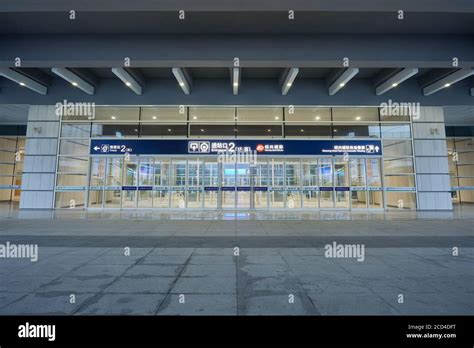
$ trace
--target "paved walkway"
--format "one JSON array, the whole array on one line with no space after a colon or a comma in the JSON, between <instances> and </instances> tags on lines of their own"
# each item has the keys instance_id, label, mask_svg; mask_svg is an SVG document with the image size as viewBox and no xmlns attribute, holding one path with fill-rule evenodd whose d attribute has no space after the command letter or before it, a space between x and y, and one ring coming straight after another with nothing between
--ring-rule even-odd
<instances>
[{"instance_id":1,"label":"paved walkway","mask_svg":"<svg viewBox=\"0 0 474 348\"><path fill-rule=\"evenodd\" d=\"M11 217L0 220L0 244L12 243L21 244L37 243L39 247L38 262L25 259L0 258L0 315L13 314L119 314L178 315L197 314L249 315L270 314L280 315L421 314L474 314L474 220L470 219L360 220L347 221L303 220L294 221L246 220L179 220L125 219L119 220L62 217L51 219L20 219ZM327 258L324 247L333 243L364 246L363 262L352 257ZM459 248L459 256L453 256L453 247ZM71 303L71 295L75 295L75 302ZM124 254L128 247L131 255Z\"/></svg>"}]
</instances>

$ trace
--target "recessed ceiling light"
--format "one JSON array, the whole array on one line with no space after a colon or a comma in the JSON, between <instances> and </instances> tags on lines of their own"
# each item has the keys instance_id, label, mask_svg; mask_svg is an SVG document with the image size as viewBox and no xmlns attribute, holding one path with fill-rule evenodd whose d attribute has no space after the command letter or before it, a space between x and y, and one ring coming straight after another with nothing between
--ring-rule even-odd
<instances>
[{"instance_id":1,"label":"recessed ceiling light","mask_svg":"<svg viewBox=\"0 0 474 348\"><path fill-rule=\"evenodd\" d=\"M290 83L289 81L287 84L287 87L291 87L292 85L291 81Z\"/></svg>"},{"instance_id":2,"label":"recessed ceiling light","mask_svg":"<svg viewBox=\"0 0 474 348\"><path fill-rule=\"evenodd\" d=\"M22 82L20 82L19 85L24 87L25 85L26 87L26 84Z\"/></svg>"},{"instance_id":3,"label":"recessed ceiling light","mask_svg":"<svg viewBox=\"0 0 474 348\"><path fill-rule=\"evenodd\" d=\"M360 120L361 118L362 117L358 116L357 115L356 120Z\"/></svg>"},{"instance_id":4,"label":"recessed ceiling light","mask_svg":"<svg viewBox=\"0 0 474 348\"><path fill-rule=\"evenodd\" d=\"M131 85L131 83L129 82L124 83L126 84L126 86L130 87Z\"/></svg>"},{"instance_id":5,"label":"recessed ceiling light","mask_svg":"<svg viewBox=\"0 0 474 348\"><path fill-rule=\"evenodd\" d=\"M450 87L450 83L447 83L443 86L446 87Z\"/></svg>"},{"instance_id":6,"label":"recessed ceiling light","mask_svg":"<svg viewBox=\"0 0 474 348\"><path fill-rule=\"evenodd\" d=\"M111 116L111 119L115 120L116 118L116 116Z\"/></svg>"},{"instance_id":7,"label":"recessed ceiling light","mask_svg":"<svg viewBox=\"0 0 474 348\"><path fill-rule=\"evenodd\" d=\"M334 132L337 132L337 129L334 129Z\"/></svg>"},{"instance_id":8,"label":"recessed ceiling light","mask_svg":"<svg viewBox=\"0 0 474 348\"><path fill-rule=\"evenodd\" d=\"M320 116L316 116L315 118L316 120L320 120Z\"/></svg>"},{"instance_id":9,"label":"recessed ceiling light","mask_svg":"<svg viewBox=\"0 0 474 348\"><path fill-rule=\"evenodd\" d=\"M179 84L182 88L185 84L183 82L180 82Z\"/></svg>"},{"instance_id":10,"label":"recessed ceiling light","mask_svg":"<svg viewBox=\"0 0 474 348\"><path fill-rule=\"evenodd\" d=\"M398 83L394 83L393 82L392 87L397 87L398 85Z\"/></svg>"},{"instance_id":11,"label":"recessed ceiling light","mask_svg":"<svg viewBox=\"0 0 474 348\"><path fill-rule=\"evenodd\" d=\"M78 86L77 82L72 82L71 84L76 87Z\"/></svg>"},{"instance_id":12,"label":"recessed ceiling light","mask_svg":"<svg viewBox=\"0 0 474 348\"><path fill-rule=\"evenodd\" d=\"M277 116L275 116L275 120L279 120L279 117Z\"/></svg>"},{"instance_id":13,"label":"recessed ceiling light","mask_svg":"<svg viewBox=\"0 0 474 348\"><path fill-rule=\"evenodd\" d=\"M233 86L237 87L238 86L238 82L235 82L234 81Z\"/></svg>"},{"instance_id":14,"label":"recessed ceiling light","mask_svg":"<svg viewBox=\"0 0 474 348\"><path fill-rule=\"evenodd\" d=\"M341 84L340 82L340 87L344 87L345 85L346 84L342 82Z\"/></svg>"},{"instance_id":15,"label":"recessed ceiling light","mask_svg":"<svg viewBox=\"0 0 474 348\"><path fill-rule=\"evenodd\" d=\"M152 116L152 118L156 120L158 118L156 116Z\"/></svg>"},{"instance_id":16,"label":"recessed ceiling light","mask_svg":"<svg viewBox=\"0 0 474 348\"><path fill-rule=\"evenodd\" d=\"M201 128L201 132L204 132L206 130L202 129Z\"/></svg>"},{"instance_id":17,"label":"recessed ceiling light","mask_svg":"<svg viewBox=\"0 0 474 348\"><path fill-rule=\"evenodd\" d=\"M138 129L134 129L135 132L138 132Z\"/></svg>"},{"instance_id":18,"label":"recessed ceiling light","mask_svg":"<svg viewBox=\"0 0 474 348\"><path fill-rule=\"evenodd\" d=\"M300 132L304 132L304 129L301 129Z\"/></svg>"},{"instance_id":19,"label":"recessed ceiling light","mask_svg":"<svg viewBox=\"0 0 474 348\"><path fill-rule=\"evenodd\" d=\"M172 130L168 128L168 132L171 132Z\"/></svg>"},{"instance_id":20,"label":"recessed ceiling light","mask_svg":"<svg viewBox=\"0 0 474 348\"><path fill-rule=\"evenodd\" d=\"M271 132L271 129L267 129L268 132Z\"/></svg>"},{"instance_id":21,"label":"recessed ceiling light","mask_svg":"<svg viewBox=\"0 0 474 348\"><path fill-rule=\"evenodd\" d=\"M196 120L197 118L197 116L193 116L193 119Z\"/></svg>"}]
</instances>

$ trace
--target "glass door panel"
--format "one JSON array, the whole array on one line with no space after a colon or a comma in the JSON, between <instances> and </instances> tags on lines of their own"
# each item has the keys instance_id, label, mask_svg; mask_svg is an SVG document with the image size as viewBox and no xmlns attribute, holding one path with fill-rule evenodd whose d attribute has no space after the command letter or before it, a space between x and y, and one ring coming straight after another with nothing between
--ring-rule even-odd
<instances>
[{"instance_id":1,"label":"glass door panel","mask_svg":"<svg viewBox=\"0 0 474 348\"><path fill-rule=\"evenodd\" d=\"M204 208L209 208L216 209L218 206L219 182L219 178L218 165L217 161L206 161L204 164Z\"/></svg>"},{"instance_id":2,"label":"glass door panel","mask_svg":"<svg viewBox=\"0 0 474 348\"><path fill-rule=\"evenodd\" d=\"M102 208L103 200L103 196L105 180L105 170L106 158L91 158L91 167L89 189L89 202L88 206L92 208Z\"/></svg>"},{"instance_id":3,"label":"glass door panel","mask_svg":"<svg viewBox=\"0 0 474 348\"><path fill-rule=\"evenodd\" d=\"M112 157L107 158L106 179L104 197L104 206L107 208L121 208L122 182L123 165L122 158Z\"/></svg>"},{"instance_id":4,"label":"glass door panel","mask_svg":"<svg viewBox=\"0 0 474 348\"><path fill-rule=\"evenodd\" d=\"M284 208L285 206L284 169L284 164L283 160L279 160L271 159L269 162L269 177L270 183L269 192L270 208Z\"/></svg>"},{"instance_id":5,"label":"glass door panel","mask_svg":"<svg viewBox=\"0 0 474 348\"><path fill-rule=\"evenodd\" d=\"M237 189L236 193L237 197L236 202L236 207L240 209L250 209L251 185L251 169L249 163L236 163L236 181L237 185L236 189Z\"/></svg>"},{"instance_id":6,"label":"glass door panel","mask_svg":"<svg viewBox=\"0 0 474 348\"><path fill-rule=\"evenodd\" d=\"M186 207L186 160L177 159L173 159L171 166L171 187L170 191L171 199L171 203L170 207L176 209L182 209Z\"/></svg>"},{"instance_id":7,"label":"glass door panel","mask_svg":"<svg viewBox=\"0 0 474 348\"><path fill-rule=\"evenodd\" d=\"M236 201L236 165L232 163L222 163L222 184L221 193L222 197L221 200L223 209L234 209Z\"/></svg>"},{"instance_id":8,"label":"glass door panel","mask_svg":"<svg viewBox=\"0 0 474 348\"><path fill-rule=\"evenodd\" d=\"M203 185L203 162L200 159L196 160L188 161L188 183L187 208L202 208L202 201L203 193L202 195Z\"/></svg>"},{"instance_id":9,"label":"glass door panel","mask_svg":"<svg viewBox=\"0 0 474 348\"><path fill-rule=\"evenodd\" d=\"M333 164L332 159L320 159L319 166L319 177L320 183L319 181L320 191L320 208L334 208L334 199L333 195L334 191L333 182Z\"/></svg>"},{"instance_id":10,"label":"glass door panel","mask_svg":"<svg viewBox=\"0 0 474 348\"><path fill-rule=\"evenodd\" d=\"M286 207L290 209L297 208L301 208L301 164L299 159L287 159L285 165L286 194Z\"/></svg>"},{"instance_id":11,"label":"glass door panel","mask_svg":"<svg viewBox=\"0 0 474 348\"><path fill-rule=\"evenodd\" d=\"M255 166L251 168L253 172L252 188L253 188L254 209L266 209L268 206L268 183L269 185L268 176L268 162L264 159L258 162Z\"/></svg>"},{"instance_id":12,"label":"glass door panel","mask_svg":"<svg viewBox=\"0 0 474 348\"><path fill-rule=\"evenodd\" d=\"M366 182L365 159L361 159L352 159L349 161L350 173L351 197L351 209L360 209L367 208L367 199Z\"/></svg>"},{"instance_id":13,"label":"glass door panel","mask_svg":"<svg viewBox=\"0 0 474 348\"><path fill-rule=\"evenodd\" d=\"M138 173L138 162L136 158L132 158L128 161L124 161L123 181L122 204L122 208L137 208L137 195Z\"/></svg>"},{"instance_id":14,"label":"glass door panel","mask_svg":"<svg viewBox=\"0 0 474 348\"><path fill-rule=\"evenodd\" d=\"M335 159L334 169L335 181L335 208L350 208L349 196L350 192L349 181L349 177L348 162L341 159Z\"/></svg>"},{"instance_id":15,"label":"glass door panel","mask_svg":"<svg viewBox=\"0 0 474 348\"><path fill-rule=\"evenodd\" d=\"M170 180L170 159L166 158L155 158L154 163L153 200L153 208L170 208L170 192L169 188Z\"/></svg>"},{"instance_id":16,"label":"glass door panel","mask_svg":"<svg viewBox=\"0 0 474 348\"><path fill-rule=\"evenodd\" d=\"M154 165L154 160L147 158L141 158L139 166L139 180L138 197L138 208L150 208L153 206L152 202L153 198L153 187L155 170Z\"/></svg>"},{"instance_id":17,"label":"glass door panel","mask_svg":"<svg viewBox=\"0 0 474 348\"><path fill-rule=\"evenodd\" d=\"M371 158L366 160L367 184L368 194L369 198L368 200L369 208L384 208L383 197L382 185L381 168L381 162L379 158Z\"/></svg>"}]
</instances>

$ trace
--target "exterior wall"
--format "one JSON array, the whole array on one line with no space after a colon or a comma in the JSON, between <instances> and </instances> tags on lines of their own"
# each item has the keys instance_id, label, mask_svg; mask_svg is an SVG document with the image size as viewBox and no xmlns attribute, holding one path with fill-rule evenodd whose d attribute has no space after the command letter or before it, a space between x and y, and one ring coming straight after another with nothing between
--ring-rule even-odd
<instances>
[{"instance_id":1,"label":"exterior wall","mask_svg":"<svg viewBox=\"0 0 474 348\"><path fill-rule=\"evenodd\" d=\"M450 180L447 153L447 149L445 129L443 107L422 107L420 111L420 117L413 121L413 131L414 151L416 163L417 184L418 198L418 210L451 210L452 206Z\"/></svg>"},{"instance_id":2,"label":"exterior wall","mask_svg":"<svg viewBox=\"0 0 474 348\"><path fill-rule=\"evenodd\" d=\"M55 176L57 156L59 129L59 119L55 112L55 105L49 106L30 106L28 115L27 136L25 151L25 158L20 205L21 209L53 209Z\"/></svg>"}]
</instances>

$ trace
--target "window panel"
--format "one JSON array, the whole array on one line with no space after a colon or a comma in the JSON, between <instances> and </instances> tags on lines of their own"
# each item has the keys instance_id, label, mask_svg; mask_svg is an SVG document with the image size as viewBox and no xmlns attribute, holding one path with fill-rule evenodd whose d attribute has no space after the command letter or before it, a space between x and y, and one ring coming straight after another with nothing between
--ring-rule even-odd
<instances>
[{"instance_id":1,"label":"window panel","mask_svg":"<svg viewBox=\"0 0 474 348\"><path fill-rule=\"evenodd\" d=\"M237 135L240 136L278 136L278 137L282 136L282 127L279 125L237 125Z\"/></svg>"},{"instance_id":2,"label":"window panel","mask_svg":"<svg viewBox=\"0 0 474 348\"><path fill-rule=\"evenodd\" d=\"M395 159L385 160L384 163L384 173L387 174L405 174L414 173L413 163L413 159L411 158L402 158L400 159Z\"/></svg>"},{"instance_id":3,"label":"window panel","mask_svg":"<svg viewBox=\"0 0 474 348\"><path fill-rule=\"evenodd\" d=\"M411 136L410 124L396 124L390 125L386 124L382 124L381 126L382 138L410 138Z\"/></svg>"},{"instance_id":4,"label":"window panel","mask_svg":"<svg viewBox=\"0 0 474 348\"><path fill-rule=\"evenodd\" d=\"M62 155L71 155L82 156L89 155L89 140L70 140L62 139L60 143L60 149L59 153Z\"/></svg>"},{"instance_id":5,"label":"window panel","mask_svg":"<svg viewBox=\"0 0 474 348\"><path fill-rule=\"evenodd\" d=\"M190 136L200 136L204 137L211 136L235 136L235 125L214 125L204 124L202 125L190 125Z\"/></svg>"},{"instance_id":6,"label":"window panel","mask_svg":"<svg viewBox=\"0 0 474 348\"><path fill-rule=\"evenodd\" d=\"M61 129L61 137L85 138L89 138L90 136L91 128L91 124L83 123L70 123L64 124L63 122Z\"/></svg>"},{"instance_id":7,"label":"window panel","mask_svg":"<svg viewBox=\"0 0 474 348\"><path fill-rule=\"evenodd\" d=\"M172 124L160 125L142 124L140 127L140 136L144 137L147 136L187 136L187 125L183 124L182 125Z\"/></svg>"},{"instance_id":8,"label":"window panel","mask_svg":"<svg viewBox=\"0 0 474 348\"><path fill-rule=\"evenodd\" d=\"M139 124L92 124L92 137L106 136L107 137L137 137L139 133Z\"/></svg>"},{"instance_id":9,"label":"window panel","mask_svg":"<svg viewBox=\"0 0 474 348\"><path fill-rule=\"evenodd\" d=\"M380 138L380 132L379 125L338 125L333 125L333 137L363 137Z\"/></svg>"},{"instance_id":10,"label":"window panel","mask_svg":"<svg viewBox=\"0 0 474 348\"><path fill-rule=\"evenodd\" d=\"M235 122L235 108L228 107L226 108L223 107L219 108L207 108L189 107L189 120L191 123L212 122Z\"/></svg>"},{"instance_id":11,"label":"window panel","mask_svg":"<svg viewBox=\"0 0 474 348\"><path fill-rule=\"evenodd\" d=\"M320 125L316 126L308 125L285 125L285 136L308 136L327 137L331 137L331 125Z\"/></svg>"},{"instance_id":12,"label":"window panel","mask_svg":"<svg viewBox=\"0 0 474 348\"><path fill-rule=\"evenodd\" d=\"M324 122L331 122L331 112L330 108L313 108L299 107L295 107L291 114L289 108L285 108L285 122L309 122L313 123Z\"/></svg>"},{"instance_id":13,"label":"window panel","mask_svg":"<svg viewBox=\"0 0 474 348\"><path fill-rule=\"evenodd\" d=\"M86 174L88 170L88 157L70 157L62 156L59 158L58 169L58 173L77 173Z\"/></svg>"},{"instance_id":14,"label":"window panel","mask_svg":"<svg viewBox=\"0 0 474 348\"><path fill-rule=\"evenodd\" d=\"M112 122L125 121L123 122L137 121L138 123L140 108L138 107L96 107L96 113L94 121L108 121Z\"/></svg>"},{"instance_id":15,"label":"window panel","mask_svg":"<svg viewBox=\"0 0 474 348\"><path fill-rule=\"evenodd\" d=\"M412 156L412 144L411 140L384 140L383 143L383 153L384 157L395 157Z\"/></svg>"},{"instance_id":16,"label":"window panel","mask_svg":"<svg viewBox=\"0 0 474 348\"><path fill-rule=\"evenodd\" d=\"M237 116L238 122L281 122L283 119L283 108L275 107L254 107L252 108L245 107L241 108L237 108Z\"/></svg>"},{"instance_id":17,"label":"window panel","mask_svg":"<svg viewBox=\"0 0 474 348\"><path fill-rule=\"evenodd\" d=\"M141 110L141 122L154 122L177 123L186 123L187 119L187 108L180 108L178 105L173 107L143 107Z\"/></svg>"},{"instance_id":18,"label":"window panel","mask_svg":"<svg viewBox=\"0 0 474 348\"><path fill-rule=\"evenodd\" d=\"M341 107L336 107L332 109L333 121L338 122L350 122L359 123L370 122L375 121L373 122L379 121L379 113L378 108L374 107L355 107L351 108Z\"/></svg>"}]
</instances>

